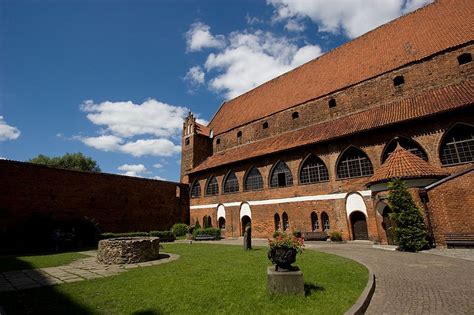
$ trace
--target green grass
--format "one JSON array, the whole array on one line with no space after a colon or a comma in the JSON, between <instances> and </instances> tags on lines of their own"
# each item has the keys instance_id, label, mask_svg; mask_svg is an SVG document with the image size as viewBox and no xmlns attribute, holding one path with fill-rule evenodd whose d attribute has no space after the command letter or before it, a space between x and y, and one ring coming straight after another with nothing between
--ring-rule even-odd
<instances>
[{"instance_id":1,"label":"green grass","mask_svg":"<svg viewBox=\"0 0 474 315\"><path fill-rule=\"evenodd\" d=\"M68 264L78 259L88 257L88 256L79 253L73 252L69 252L65 253L51 254L45 255L23 256L0 256L0 272L18 270L31 269L49 267L64 265Z\"/></svg>"},{"instance_id":2,"label":"green grass","mask_svg":"<svg viewBox=\"0 0 474 315\"><path fill-rule=\"evenodd\" d=\"M363 266L348 259L309 250L297 257L297 264L303 272L307 291L306 297L290 296L269 296L266 291L266 269L269 264L266 248L257 248L251 251L243 251L240 246L232 246L205 244L164 244L164 251L178 254L182 257L174 262L157 266L134 269L113 277L60 285L53 287L27 290L0 295L0 302L9 314L34 312L52 314L56 313L141 314L341 314L353 305L364 288L368 279L368 270Z\"/></svg>"}]
</instances>

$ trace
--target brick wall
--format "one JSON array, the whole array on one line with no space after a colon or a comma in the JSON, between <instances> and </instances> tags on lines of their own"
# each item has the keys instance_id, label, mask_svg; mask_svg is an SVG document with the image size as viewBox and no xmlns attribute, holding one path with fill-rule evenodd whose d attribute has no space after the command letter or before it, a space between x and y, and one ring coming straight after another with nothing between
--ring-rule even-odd
<instances>
[{"instance_id":1,"label":"brick wall","mask_svg":"<svg viewBox=\"0 0 474 315\"><path fill-rule=\"evenodd\" d=\"M430 214L434 235L437 245L443 246L447 245L443 236L447 233L474 233L474 193L473 189L474 181L474 169L470 171L443 183L427 191L428 199L427 204Z\"/></svg>"},{"instance_id":2,"label":"brick wall","mask_svg":"<svg viewBox=\"0 0 474 315\"><path fill-rule=\"evenodd\" d=\"M167 230L176 222L189 222L189 199L188 186L183 184L108 174L73 171L56 169L25 163L0 160L0 232L19 231L23 232L23 224L35 213L53 217L59 221L69 221L85 217L94 218L99 224L102 232L117 232L163 230Z\"/></svg>"}]
</instances>

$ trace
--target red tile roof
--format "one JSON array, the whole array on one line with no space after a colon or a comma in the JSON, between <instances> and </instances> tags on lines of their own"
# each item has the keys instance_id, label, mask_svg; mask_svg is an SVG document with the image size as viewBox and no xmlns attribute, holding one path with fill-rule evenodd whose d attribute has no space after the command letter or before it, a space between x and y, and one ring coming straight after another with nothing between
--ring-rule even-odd
<instances>
[{"instance_id":1,"label":"red tile roof","mask_svg":"<svg viewBox=\"0 0 474 315\"><path fill-rule=\"evenodd\" d=\"M404 179L427 178L437 178L446 176L450 174L437 167L431 165L427 162L403 148L398 143L397 147L382 166L378 169L370 179L367 185L372 185L378 183L387 182L395 178Z\"/></svg>"},{"instance_id":2,"label":"red tile roof","mask_svg":"<svg viewBox=\"0 0 474 315\"><path fill-rule=\"evenodd\" d=\"M400 67L409 63L423 59L436 53L474 40L474 0L439 0L434 3L412 13L397 19L339 47L324 55L270 81L242 95L223 104L208 125L216 135L236 127L291 107L328 94Z\"/></svg>"},{"instance_id":3,"label":"red tile roof","mask_svg":"<svg viewBox=\"0 0 474 315\"><path fill-rule=\"evenodd\" d=\"M413 97L393 102L336 119L278 135L274 137L265 139L216 153L192 170L193 173L223 165L289 149L330 140L410 120L414 120L474 104L474 80L468 80L461 83L441 88L435 89Z\"/></svg>"}]
</instances>

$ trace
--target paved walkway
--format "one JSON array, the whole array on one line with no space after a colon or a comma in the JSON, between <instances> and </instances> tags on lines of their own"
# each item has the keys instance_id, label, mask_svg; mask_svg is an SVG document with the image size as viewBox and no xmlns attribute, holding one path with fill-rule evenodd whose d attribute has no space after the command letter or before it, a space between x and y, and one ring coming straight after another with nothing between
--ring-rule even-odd
<instances>
[{"instance_id":1,"label":"paved walkway","mask_svg":"<svg viewBox=\"0 0 474 315\"><path fill-rule=\"evenodd\" d=\"M129 269L141 267L152 266L177 260L180 256L175 254L161 253L160 259L141 263L124 265L107 265L96 262L96 251L80 252L91 257L79 259L67 265L61 266L27 270L4 272L0 273L0 292L26 289L44 286L49 286L57 284L81 281L91 279L106 277L116 275Z\"/></svg>"},{"instance_id":2,"label":"paved walkway","mask_svg":"<svg viewBox=\"0 0 474 315\"><path fill-rule=\"evenodd\" d=\"M462 259L442 256L440 254L451 256L449 250L438 250L426 253L407 253L373 248L370 243L356 243L338 244L327 242L306 242L306 249L316 250L349 258L368 266L374 273L376 278L376 288L366 314L474 314L474 261L466 260L473 256L474 250L470 250L462 252L457 251ZM213 243L224 243L242 246L242 240L227 240ZM253 240L254 246L267 245L266 240Z\"/></svg>"}]
</instances>

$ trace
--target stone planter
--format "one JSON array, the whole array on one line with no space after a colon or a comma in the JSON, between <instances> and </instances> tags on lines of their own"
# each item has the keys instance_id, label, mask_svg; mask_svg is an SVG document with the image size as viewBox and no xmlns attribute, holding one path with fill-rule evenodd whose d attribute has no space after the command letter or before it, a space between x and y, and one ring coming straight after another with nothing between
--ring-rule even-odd
<instances>
[{"instance_id":1,"label":"stone planter","mask_svg":"<svg viewBox=\"0 0 474 315\"><path fill-rule=\"evenodd\" d=\"M270 248L268 253L268 257L272 262L275 266L275 270L284 269L281 271L286 271L293 270L293 267L290 265L296 261L296 256L297 252L296 249L283 247Z\"/></svg>"},{"instance_id":2,"label":"stone planter","mask_svg":"<svg viewBox=\"0 0 474 315\"><path fill-rule=\"evenodd\" d=\"M97 257L98 262L106 264L127 264L136 263L159 259L159 249L160 239L157 237L126 237L124 238L116 238L103 240L99 241Z\"/></svg>"}]
</instances>

